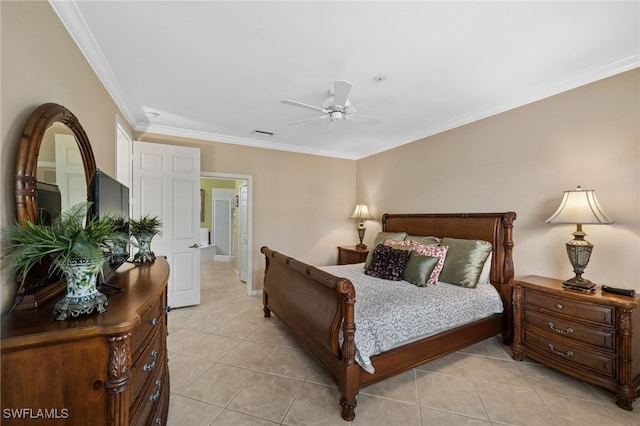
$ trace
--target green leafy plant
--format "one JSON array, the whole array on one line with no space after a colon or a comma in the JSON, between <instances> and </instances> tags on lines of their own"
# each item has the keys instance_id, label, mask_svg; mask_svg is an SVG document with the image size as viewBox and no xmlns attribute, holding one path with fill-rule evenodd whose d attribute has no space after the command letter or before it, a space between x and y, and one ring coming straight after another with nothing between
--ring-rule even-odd
<instances>
[{"instance_id":1,"label":"green leafy plant","mask_svg":"<svg viewBox=\"0 0 640 426\"><path fill-rule=\"evenodd\" d=\"M106 220L110 220L113 224L115 228L114 232L129 235L129 223L126 219L121 216L117 215L112 215L114 216L108 216Z\"/></svg>"},{"instance_id":2,"label":"green leafy plant","mask_svg":"<svg viewBox=\"0 0 640 426\"><path fill-rule=\"evenodd\" d=\"M72 260L82 258L102 265L104 258L104 251L109 252L115 241L128 240L128 235L116 233L117 226L112 217L106 216L99 219L86 219L89 203L84 202L76 205L65 211L50 225L35 224L28 219L24 225L18 223L3 230L4 237L11 242L11 248L9 270L20 277L23 283L30 270L48 256L52 260L49 270L49 276L64 272L69 266Z\"/></svg>"},{"instance_id":3,"label":"green leafy plant","mask_svg":"<svg viewBox=\"0 0 640 426\"><path fill-rule=\"evenodd\" d=\"M130 240L129 235L129 221L119 215L115 215L107 218L111 221L115 228L114 233L114 238L110 245L109 261L110 265L119 265L126 261L129 256L129 245L136 247L136 243Z\"/></svg>"},{"instance_id":4,"label":"green leafy plant","mask_svg":"<svg viewBox=\"0 0 640 426\"><path fill-rule=\"evenodd\" d=\"M136 220L135 219L130 221L129 228L130 234L135 236L138 235L148 234L149 235L156 235L160 233L161 222L157 216L152 217L148 215L146 215Z\"/></svg>"}]
</instances>

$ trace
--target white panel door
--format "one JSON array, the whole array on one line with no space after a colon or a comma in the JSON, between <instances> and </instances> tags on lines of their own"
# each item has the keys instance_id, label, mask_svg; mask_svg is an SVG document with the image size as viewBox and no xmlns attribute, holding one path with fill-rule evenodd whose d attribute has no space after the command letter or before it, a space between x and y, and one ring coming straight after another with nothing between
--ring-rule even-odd
<instances>
[{"instance_id":1,"label":"white panel door","mask_svg":"<svg viewBox=\"0 0 640 426\"><path fill-rule=\"evenodd\" d=\"M87 201L87 187L83 161L78 146L76 139L73 135L61 134L55 134L56 181L61 193L61 210L64 211L73 205Z\"/></svg>"},{"instance_id":2,"label":"white panel door","mask_svg":"<svg viewBox=\"0 0 640 426\"><path fill-rule=\"evenodd\" d=\"M246 283L248 279L248 200L247 185L245 183L239 187L239 208L240 212L239 221L240 244L239 251L239 268L241 281Z\"/></svg>"},{"instance_id":3,"label":"white panel door","mask_svg":"<svg viewBox=\"0 0 640 426\"><path fill-rule=\"evenodd\" d=\"M161 255L166 256L171 269L168 292L168 301L171 308L200 304L200 253L198 244L200 223L200 149L135 141L133 153L133 218L137 219L144 215L158 216L162 223L161 234L153 238L151 248L157 256Z\"/></svg>"}]
</instances>

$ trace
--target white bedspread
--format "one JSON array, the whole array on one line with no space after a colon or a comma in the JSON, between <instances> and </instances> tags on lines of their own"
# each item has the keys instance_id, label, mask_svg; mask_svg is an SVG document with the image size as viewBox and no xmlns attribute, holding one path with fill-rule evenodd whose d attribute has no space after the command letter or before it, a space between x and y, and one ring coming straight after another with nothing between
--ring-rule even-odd
<instances>
[{"instance_id":1,"label":"white bedspread","mask_svg":"<svg viewBox=\"0 0 640 426\"><path fill-rule=\"evenodd\" d=\"M419 287L404 281L392 281L372 277L364 274L363 263L354 265L326 266L319 268L340 277L348 278L354 285L356 292L355 315L356 331L355 336L356 360L366 372L374 373L375 369L371 362L370 357L406 343L504 311L498 291L490 284L480 284L474 289L442 283L425 287Z\"/></svg>"}]
</instances>

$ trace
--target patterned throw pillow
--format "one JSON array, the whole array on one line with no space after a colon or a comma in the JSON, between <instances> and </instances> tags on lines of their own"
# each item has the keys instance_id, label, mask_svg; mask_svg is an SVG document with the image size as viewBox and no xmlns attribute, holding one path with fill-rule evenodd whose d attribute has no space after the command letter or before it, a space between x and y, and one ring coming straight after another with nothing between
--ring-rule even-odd
<instances>
[{"instance_id":1,"label":"patterned throw pillow","mask_svg":"<svg viewBox=\"0 0 640 426\"><path fill-rule=\"evenodd\" d=\"M395 249L390 246L385 246L384 244L380 244L374 248L371 262L365 270L365 274L379 278L397 281L402 280L405 267L411 254L411 250L405 250Z\"/></svg>"},{"instance_id":2,"label":"patterned throw pillow","mask_svg":"<svg viewBox=\"0 0 640 426\"><path fill-rule=\"evenodd\" d=\"M382 244L387 240L401 241L405 240L406 232L379 232L376 236L372 245L373 248L377 247L377 245ZM373 251L372 249L368 254L365 262L364 266L365 270L369 265L372 259Z\"/></svg>"},{"instance_id":3,"label":"patterned throw pillow","mask_svg":"<svg viewBox=\"0 0 640 426\"><path fill-rule=\"evenodd\" d=\"M423 256L428 256L440 258L427 281L428 284L432 284L436 285L438 281L439 276L444 264L445 258L448 250L448 246L428 246L424 245L412 240L408 240L408 245L412 245L416 247L416 252Z\"/></svg>"},{"instance_id":4,"label":"patterned throw pillow","mask_svg":"<svg viewBox=\"0 0 640 426\"><path fill-rule=\"evenodd\" d=\"M417 248L415 246L410 244L410 241L396 241L398 240L386 239L383 244L386 246L389 246L395 249L406 250L414 251Z\"/></svg>"}]
</instances>

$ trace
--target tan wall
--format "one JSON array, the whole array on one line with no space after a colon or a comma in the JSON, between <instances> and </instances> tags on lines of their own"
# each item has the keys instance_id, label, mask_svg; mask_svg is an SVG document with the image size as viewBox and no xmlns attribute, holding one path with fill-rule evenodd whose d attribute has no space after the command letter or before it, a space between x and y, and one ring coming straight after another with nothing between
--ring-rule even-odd
<instances>
[{"instance_id":1,"label":"tan wall","mask_svg":"<svg viewBox=\"0 0 640 426\"><path fill-rule=\"evenodd\" d=\"M143 141L201 148L201 172L248 175L252 176L253 186L253 244L251 248L253 259L252 270L253 274L252 289L261 289L264 270L264 258L259 249L265 245L314 265L325 265L336 262L337 256L336 246L342 244L355 244L357 240L356 223L348 219L355 205L356 161L240 146L236 145L148 134L136 134L135 139Z\"/></svg>"},{"instance_id":2,"label":"tan wall","mask_svg":"<svg viewBox=\"0 0 640 426\"><path fill-rule=\"evenodd\" d=\"M63 105L76 115L90 138L98 167L111 175L115 170L115 117L119 110L47 2L14 2L0 1L1 35L1 51L2 55L0 75L1 95L0 99L1 141L2 146L1 165L0 224L3 226L14 221L15 215L13 184L17 146L27 119L33 110L42 103L53 102ZM11 277L7 276L3 262L0 298L2 311L6 311L14 296L16 287ZM6 245L2 244L2 254L6 253Z\"/></svg>"},{"instance_id":3,"label":"tan wall","mask_svg":"<svg viewBox=\"0 0 640 426\"><path fill-rule=\"evenodd\" d=\"M515 211L518 215L514 230L516 275L534 274L569 279L573 274L564 247L576 227L569 225L552 225L543 223L559 205L564 190L573 189L579 184L586 189L594 189L603 208L616 222L612 225L583 225L588 239L595 247L584 276L595 282L640 289L640 70L634 70L559 95L358 161L358 199L369 203L374 212L454 212ZM367 240L371 242L375 232L369 232Z\"/></svg>"}]
</instances>

